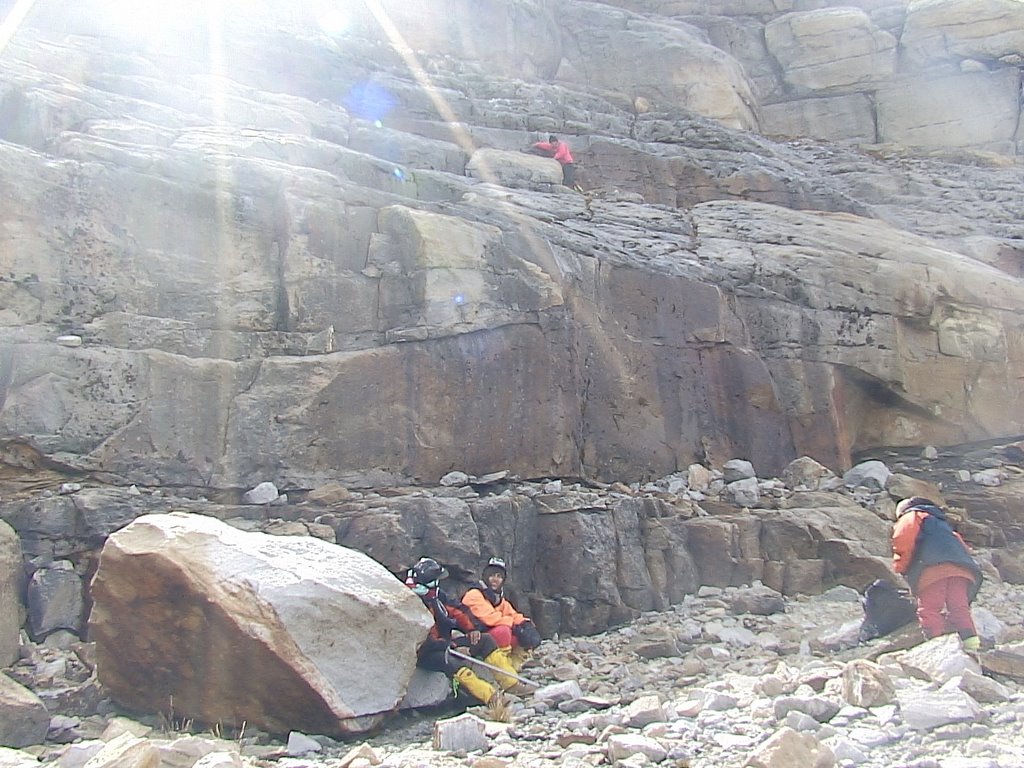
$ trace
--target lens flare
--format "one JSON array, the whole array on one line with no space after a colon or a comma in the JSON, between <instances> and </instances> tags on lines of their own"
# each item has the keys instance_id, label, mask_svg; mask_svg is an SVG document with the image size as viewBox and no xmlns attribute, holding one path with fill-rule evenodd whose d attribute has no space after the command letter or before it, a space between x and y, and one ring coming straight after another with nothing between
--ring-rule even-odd
<instances>
[{"instance_id":1,"label":"lens flare","mask_svg":"<svg viewBox=\"0 0 1024 768\"><path fill-rule=\"evenodd\" d=\"M391 93L384 88L373 83L358 83L351 88L345 99L345 105L349 112L358 117L373 122L379 122L388 115L394 107L396 102Z\"/></svg>"}]
</instances>

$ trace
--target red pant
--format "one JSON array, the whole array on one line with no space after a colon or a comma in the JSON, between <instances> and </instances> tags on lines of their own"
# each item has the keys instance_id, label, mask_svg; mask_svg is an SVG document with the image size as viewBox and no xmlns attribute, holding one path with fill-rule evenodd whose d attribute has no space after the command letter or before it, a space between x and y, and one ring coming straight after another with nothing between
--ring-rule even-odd
<instances>
[{"instance_id":1,"label":"red pant","mask_svg":"<svg viewBox=\"0 0 1024 768\"><path fill-rule=\"evenodd\" d=\"M970 609L968 591L972 583L968 578L956 576L940 579L922 589L917 595L917 615L925 636L932 638L955 630L963 639L977 634Z\"/></svg>"},{"instance_id":2,"label":"red pant","mask_svg":"<svg viewBox=\"0 0 1024 768\"><path fill-rule=\"evenodd\" d=\"M499 648L517 647L519 644L512 631L511 627L503 625L498 625L490 628L488 634L494 638Z\"/></svg>"}]
</instances>

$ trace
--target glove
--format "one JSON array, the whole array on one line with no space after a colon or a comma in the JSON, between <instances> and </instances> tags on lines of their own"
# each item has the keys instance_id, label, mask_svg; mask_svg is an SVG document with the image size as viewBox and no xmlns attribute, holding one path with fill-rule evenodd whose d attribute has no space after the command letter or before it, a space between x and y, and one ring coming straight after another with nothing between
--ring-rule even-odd
<instances>
[{"instance_id":1,"label":"glove","mask_svg":"<svg viewBox=\"0 0 1024 768\"><path fill-rule=\"evenodd\" d=\"M526 620L512 627L512 631L518 641L520 646L526 649L532 649L537 647L541 643L541 638L538 631L531 620Z\"/></svg>"}]
</instances>

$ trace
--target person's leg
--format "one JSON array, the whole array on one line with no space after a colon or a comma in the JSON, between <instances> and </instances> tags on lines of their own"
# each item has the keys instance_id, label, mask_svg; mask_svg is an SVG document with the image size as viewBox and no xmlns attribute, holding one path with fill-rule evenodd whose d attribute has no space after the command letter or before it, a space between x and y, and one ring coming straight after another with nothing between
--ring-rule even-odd
<instances>
[{"instance_id":1,"label":"person's leg","mask_svg":"<svg viewBox=\"0 0 1024 768\"><path fill-rule=\"evenodd\" d=\"M946 604L946 579L940 579L919 591L917 595L917 616L923 632L927 638L932 638L943 634L946 629L946 621L943 615L943 610Z\"/></svg>"},{"instance_id":2,"label":"person's leg","mask_svg":"<svg viewBox=\"0 0 1024 768\"><path fill-rule=\"evenodd\" d=\"M495 650L482 660L501 671L490 670L495 680L504 690L508 690L514 687L518 684L518 679L514 676L518 671L512 664L509 657L510 649L506 648L500 648Z\"/></svg>"},{"instance_id":3,"label":"person's leg","mask_svg":"<svg viewBox=\"0 0 1024 768\"><path fill-rule=\"evenodd\" d=\"M568 163L563 165L562 164L563 180L563 185L571 188L575 186L575 165Z\"/></svg>"},{"instance_id":4,"label":"person's leg","mask_svg":"<svg viewBox=\"0 0 1024 768\"><path fill-rule=\"evenodd\" d=\"M457 670L453 676L454 681L458 684L457 690L463 690L481 702L485 704L491 701L494 697L497 691L495 687L485 680L481 678L468 666L463 666Z\"/></svg>"},{"instance_id":5,"label":"person's leg","mask_svg":"<svg viewBox=\"0 0 1024 768\"><path fill-rule=\"evenodd\" d=\"M420 651L417 656L417 665L427 670L434 671L444 672L451 675L461 664L451 665L443 648L438 650Z\"/></svg>"},{"instance_id":6,"label":"person's leg","mask_svg":"<svg viewBox=\"0 0 1024 768\"><path fill-rule=\"evenodd\" d=\"M511 627L500 625L491 628L488 633L496 642L497 647L505 648L512 647L515 643Z\"/></svg>"},{"instance_id":7,"label":"person's leg","mask_svg":"<svg viewBox=\"0 0 1024 768\"><path fill-rule=\"evenodd\" d=\"M966 639L977 635L977 630L972 617L969 600L969 590L971 583L969 579L962 577L952 577L945 580L948 584L946 590L946 604L948 621L952 628L958 633L960 637Z\"/></svg>"},{"instance_id":8,"label":"person's leg","mask_svg":"<svg viewBox=\"0 0 1024 768\"><path fill-rule=\"evenodd\" d=\"M496 641L492 635L488 633L483 633L476 644L470 647L469 651L472 656L479 659L484 659L492 653L499 647Z\"/></svg>"}]
</instances>

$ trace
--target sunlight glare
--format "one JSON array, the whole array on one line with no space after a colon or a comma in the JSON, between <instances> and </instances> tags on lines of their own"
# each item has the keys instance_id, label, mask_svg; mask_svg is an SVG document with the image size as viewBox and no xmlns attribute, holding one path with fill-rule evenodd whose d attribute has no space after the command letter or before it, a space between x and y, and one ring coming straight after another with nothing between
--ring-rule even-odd
<instances>
[{"instance_id":1,"label":"sunlight glare","mask_svg":"<svg viewBox=\"0 0 1024 768\"><path fill-rule=\"evenodd\" d=\"M2 52L34 4L34 0L17 0L5 19L0 24L0 52Z\"/></svg>"},{"instance_id":2,"label":"sunlight glare","mask_svg":"<svg viewBox=\"0 0 1024 768\"><path fill-rule=\"evenodd\" d=\"M121 39L159 48L180 46L184 48L181 53L200 53L201 44L199 38L204 37L211 26L229 19L242 19L253 10L242 0L159 0L138 0L132 5L110 3L101 21L111 34Z\"/></svg>"},{"instance_id":3,"label":"sunlight glare","mask_svg":"<svg viewBox=\"0 0 1024 768\"><path fill-rule=\"evenodd\" d=\"M334 7L325 9L319 13L316 20L317 24L323 32L331 36L344 34L349 29L351 22L349 15L340 9Z\"/></svg>"},{"instance_id":4,"label":"sunlight glare","mask_svg":"<svg viewBox=\"0 0 1024 768\"><path fill-rule=\"evenodd\" d=\"M106 15L106 22L118 36L123 38L147 40L158 37L165 32L177 29L195 15L188 2L168 3L161 0L139 0L130 10L125 6L111 7Z\"/></svg>"}]
</instances>

